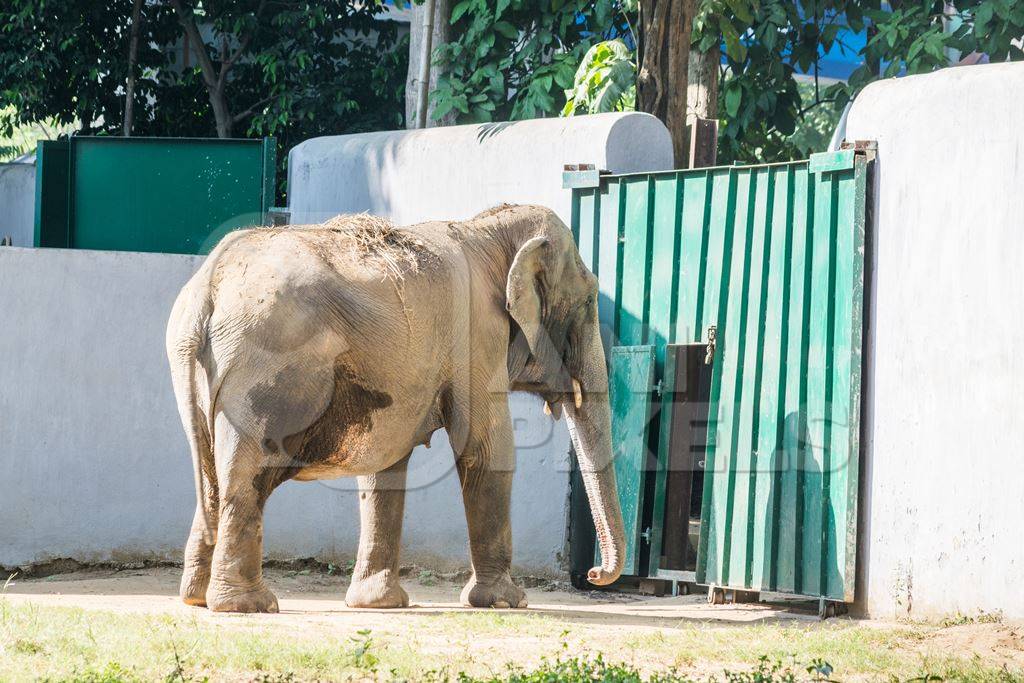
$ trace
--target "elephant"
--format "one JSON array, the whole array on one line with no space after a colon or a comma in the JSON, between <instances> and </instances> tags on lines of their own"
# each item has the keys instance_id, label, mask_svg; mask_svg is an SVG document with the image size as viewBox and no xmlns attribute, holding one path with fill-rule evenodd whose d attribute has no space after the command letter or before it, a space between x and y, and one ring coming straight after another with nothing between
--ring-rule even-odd
<instances>
[{"instance_id":1,"label":"elephant","mask_svg":"<svg viewBox=\"0 0 1024 683\"><path fill-rule=\"evenodd\" d=\"M360 540L346 603L352 607L383 608L408 606L408 595L399 583L399 555L407 466L411 452L442 427L449 435L461 484L473 571L460 600L473 607L526 607L525 592L511 580L512 543L509 508L515 453L507 393L522 390L544 398L546 411L557 420L564 411L595 525L602 561L586 575L595 586L612 583L624 569L624 533L612 459L607 370L597 313L598 283L581 259L570 231L552 210L538 206L501 205L465 221L436 221L402 228L367 214L340 216L321 225L250 228L226 234L179 293L168 321L166 346L177 405L192 455L197 504L185 550L180 595L185 603L227 612L276 612L279 604L262 576L263 507L272 491L283 482L357 476L359 490Z\"/></svg>"}]
</instances>

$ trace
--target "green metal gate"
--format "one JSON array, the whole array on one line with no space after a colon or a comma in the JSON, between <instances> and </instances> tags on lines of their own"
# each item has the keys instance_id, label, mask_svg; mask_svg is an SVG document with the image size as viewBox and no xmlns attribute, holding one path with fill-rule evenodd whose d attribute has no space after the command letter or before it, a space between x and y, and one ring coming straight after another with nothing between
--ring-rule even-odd
<instances>
[{"instance_id":1,"label":"green metal gate","mask_svg":"<svg viewBox=\"0 0 1024 683\"><path fill-rule=\"evenodd\" d=\"M273 139L215 139L124 137L73 137L38 143L37 162L35 246L196 254L207 252L224 233L236 228L261 223L273 203L276 147Z\"/></svg>"},{"instance_id":2,"label":"green metal gate","mask_svg":"<svg viewBox=\"0 0 1024 683\"><path fill-rule=\"evenodd\" d=\"M627 574L659 576L667 542L664 518L671 462L678 460L678 442L699 453L692 459L703 478L699 540L692 577L696 582L731 588L785 592L846 601L853 600L859 443L861 344L863 309L867 154L848 150L816 155L804 162L616 176L585 172L567 173L566 184L573 187L573 227L584 260L600 280L600 315L611 357L613 433L616 454L631 454L616 466L628 537ZM679 366L687 361L693 374L694 343L712 365L703 445L679 437L682 388ZM617 382L623 351L635 358L646 349L654 365L650 381Z\"/></svg>"}]
</instances>

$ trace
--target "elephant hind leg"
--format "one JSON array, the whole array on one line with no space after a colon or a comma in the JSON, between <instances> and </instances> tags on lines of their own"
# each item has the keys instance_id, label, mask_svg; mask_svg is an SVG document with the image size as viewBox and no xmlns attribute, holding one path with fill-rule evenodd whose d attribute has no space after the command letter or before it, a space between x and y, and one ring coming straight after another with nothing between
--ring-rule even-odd
<instances>
[{"instance_id":1,"label":"elephant hind leg","mask_svg":"<svg viewBox=\"0 0 1024 683\"><path fill-rule=\"evenodd\" d=\"M218 526L211 566L211 575L206 595L207 606L213 611L234 612L278 612L278 601L265 584L262 575L263 507L272 490L282 479L269 469L275 465L267 462L261 445L235 428L222 413L217 416L215 424L215 448L219 497Z\"/></svg>"},{"instance_id":2,"label":"elephant hind leg","mask_svg":"<svg viewBox=\"0 0 1024 683\"><path fill-rule=\"evenodd\" d=\"M204 470L201 474L205 480L205 499L198 501L191 529L184 552L183 574L180 586L180 596L186 604L203 607L207 605L206 596L210 580L212 556L215 548L219 511L216 479ZM211 527L207 529L207 521Z\"/></svg>"},{"instance_id":3,"label":"elephant hind leg","mask_svg":"<svg viewBox=\"0 0 1024 683\"><path fill-rule=\"evenodd\" d=\"M358 477L360 509L360 537L357 560L353 572L352 581L344 598L348 607L374 608L393 608L409 606L408 595L399 583L399 557L406 485L406 476L409 459L408 455L396 464L376 474Z\"/></svg>"}]
</instances>

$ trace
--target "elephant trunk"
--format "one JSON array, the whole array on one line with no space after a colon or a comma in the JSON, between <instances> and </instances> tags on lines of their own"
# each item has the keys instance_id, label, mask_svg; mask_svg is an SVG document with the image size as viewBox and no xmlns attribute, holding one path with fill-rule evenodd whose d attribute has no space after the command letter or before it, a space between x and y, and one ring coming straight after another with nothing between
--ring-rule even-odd
<instances>
[{"instance_id":1,"label":"elephant trunk","mask_svg":"<svg viewBox=\"0 0 1024 683\"><path fill-rule=\"evenodd\" d=\"M588 498L601 554L601 566L592 568L588 573L588 580L595 585L606 585L615 581L622 573L625 556L625 539L623 522L617 490L611 439L611 422L607 388L609 383L596 319L593 324L594 330L582 355L583 362L578 378L574 378L574 398L563 401L569 430L576 453L582 478Z\"/></svg>"}]
</instances>

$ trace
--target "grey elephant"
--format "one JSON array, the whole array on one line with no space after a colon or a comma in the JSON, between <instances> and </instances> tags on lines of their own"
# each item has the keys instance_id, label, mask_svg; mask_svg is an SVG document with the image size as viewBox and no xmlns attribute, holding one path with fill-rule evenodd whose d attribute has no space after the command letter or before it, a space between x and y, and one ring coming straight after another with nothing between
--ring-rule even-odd
<instances>
[{"instance_id":1,"label":"grey elephant","mask_svg":"<svg viewBox=\"0 0 1024 683\"><path fill-rule=\"evenodd\" d=\"M597 280L583 264L568 228L552 211L541 207L504 205L462 222L430 222L402 229L368 215L340 217L319 226L249 229L225 237L179 294L168 322L167 347L175 395L193 457L198 504L185 551L181 598L215 611L274 612L279 605L262 578L262 515L268 497L283 481L357 476L360 492L360 543L346 602L350 607L405 607L409 602L397 575L406 471L411 451L442 427L448 431L461 480L473 573L461 596L463 604L479 607L526 607L525 593L511 580L510 498L515 452L506 393L521 390L542 396L551 415L566 414L597 532L602 560L587 576L597 586L613 582L623 570L624 535L612 461L606 369L597 315Z\"/></svg>"}]
</instances>

